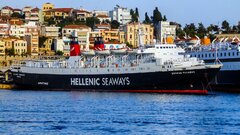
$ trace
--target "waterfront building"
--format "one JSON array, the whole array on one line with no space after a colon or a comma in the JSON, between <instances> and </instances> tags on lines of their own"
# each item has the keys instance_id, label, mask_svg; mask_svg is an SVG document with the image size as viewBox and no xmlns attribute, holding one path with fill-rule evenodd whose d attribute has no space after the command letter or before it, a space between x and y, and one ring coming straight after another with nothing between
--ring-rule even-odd
<instances>
[{"instance_id":1,"label":"waterfront building","mask_svg":"<svg viewBox=\"0 0 240 135\"><path fill-rule=\"evenodd\" d=\"M80 10L76 10L76 18L81 21L86 21L86 18L91 17L92 17L92 13L86 10L81 8Z\"/></svg>"},{"instance_id":2,"label":"waterfront building","mask_svg":"<svg viewBox=\"0 0 240 135\"><path fill-rule=\"evenodd\" d=\"M24 37L25 35L25 27L24 23L21 19L15 18L17 19L11 19L9 23L10 23L10 28L9 35L11 36L20 37Z\"/></svg>"},{"instance_id":3,"label":"waterfront building","mask_svg":"<svg viewBox=\"0 0 240 135\"><path fill-rule=\"evenodd\" d=\"M9 7L10 6L6 6L2 8L1 11L1 16L11 16L13 12L13 8Z\"/></svg>"},{"instance_id":4,"label":"waterfront building","mask_svg":"<svg viewBox=\"0 0 240 135\"><path fill-rule=\"evenodd\" d=\"M9 35L9 33L10 25L6 22L1 21L0 24L0 37L5 37Z\"/></svg>"},{"instance_id":5,"label":"waterfront building","mask_svg":"<svg viewBox=\"0 0 240 135\"><path fill-rule=\"evenodd\" d=\"M0 56L4 56L5 54L5 43L2 38L1 40L0 38Z\"/></svg>"},{"instance_id":6,"label":"waterfront building","mask_svg":"<svg viewBox=\"0 0 240 135\"><path fill-rule=\"evenodd\" d=\"M53 9L54 8L54 4L48 3L44 3L42 7L43 15L44 20L45 19L53 17L52 13L51 12L47 12Z\"/></svg>"},{"instance_id":7,"label":"waterfront building","mask_svg":"<svg viewBox=\"0 0 240 135\"><path fill-rule=\"evenodd\" d=\"M149 24L141 24L137 23L133 22L135 23L128 23L128 24L123 26L123 30L126 36L126 42L127 42L131 45L132 45L133 48L137 48L139 44L139 26L142 31L144 35L142 40L144 45L149 44L147 45L153 44L153 26L152 26Z\"/></svg>"},{"instance_id":8,"label":"waterfront building","mask_svg":"<svg viewBox=\"0 0 240 135\"><path fill-rule=\"evenodd\" d=\"M113 10L109 12L109 16L111 17L111 20L116 20L122 25L124 25L130 22L131 22L131 17L129 9L122 7L121 7L118 5L115 6Z\"/></svg>"},{"instance_id":9,"label":"waterfront building","mask_svg":"<svg viewBox=\"0 0 240 135\"><path fill-rule=\"evenodd\" d=\"M163 43L167 42L167 38L169 42L169 43L173 43L173 39L177 38L176 37L176 27L178 26L174 25L170 25L170 22L164 21L160 21L156 27L154 28L156 28L157 36L157 42L159 42Z\"/></svg>"},{"instance_id":10,"label":"waterfront building","mask_svg":"<svg viewBox=\"0 0 240 135\"><path fill-rule=\"evenodd\" d=\"M27 41L23 39L14 39L13 44L14 54L17 55L23 55L27 53Z\"/></svg>"},{"instance_id":11,"label":"waterfront building","mask_svg":"<svg viewBox=\"0 0 240 135\"><path fill-rule=\"evenodd\" d=\"M30 22L26 24L25 25L26 30L25 33L25 38L27 42L27 50L28 54L36 56L37 54L38 56L39 48L39 28L37 24L36 26L36 22Z\"/></svg>"},{"instance_id":12,"label":"waterfront building","mask_svg":"<svg viewBox=\"0 0 240 135\"><path fill-rule=\"evenodd\" d=\"M16 38L8 37L4 37L6 38L2 38L2 40L5 44L5 49L12 49L13 47L14 39Z\"/></svg>"},{"instance_id":13,"label":"waterfront building","mask_svg":"<svg viewBox=\"0 0 240 135\"><path fill-rule=\"evenodd\" d=\"M66 25L62 30L62 36L63 40L70 42L70 38L69 37L73 34L71 33L75 32L77 33L79 45L80 45L82 49L86 47L88 44L89 46L89 33L91 32L91 28L85 25Z\"/></svg>"}]
</instances>

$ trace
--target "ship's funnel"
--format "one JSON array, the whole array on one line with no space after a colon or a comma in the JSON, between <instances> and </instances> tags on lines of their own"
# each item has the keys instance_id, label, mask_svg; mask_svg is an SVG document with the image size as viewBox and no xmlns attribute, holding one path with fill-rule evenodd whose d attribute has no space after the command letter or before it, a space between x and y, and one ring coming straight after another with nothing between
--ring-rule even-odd
<instances>
[{"instance_id":1,"label":"ship's funnel","mask_svg":"<svg viewBox=\"0 0 240 135\"><path fill-rule=\"evenodd\" d=\"M79 56L80 54L80 45L78 43L77 33L74 31L70 37L70 56Z\"/></svg>"}]
</instances>

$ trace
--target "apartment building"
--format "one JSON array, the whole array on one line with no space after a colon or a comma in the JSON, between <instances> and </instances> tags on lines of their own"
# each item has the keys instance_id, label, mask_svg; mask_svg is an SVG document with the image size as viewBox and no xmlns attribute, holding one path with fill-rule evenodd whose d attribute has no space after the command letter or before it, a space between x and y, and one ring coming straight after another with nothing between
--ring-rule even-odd
<instances>
[{"instance_id":1,"label":"apartment building","mask_svg":"<svg viewBox=\"0 0 240 135\"><path fill-rule=\"evenodd\" d=\"M6 6L2 8L1 11L1 16L11 16L13 12L13 8L9 7L10 6Z\"/></svg>"},{"instance_id":2,"label":"apartment building","mask_svg":"<svg viewBox=\"0 0 240 135\"><path fill-rule=\"evenodd\" d=\"M5 54L5 43L1 38L0 40L0 56L4 56Z\"/></svg>"},{"instance_id":3,"label":"apartment building","mask_svg":"<svg viewBox=\"0 0 240 135\"><path fill-rule=\"evenodd\" d=\"M116 21L120 22L121 25L124 25L132 21L131 20L130 10L124 7L120 7L119 5L116 5L113 10L109 12L109 16L111 17L111 20L118 20Z\"/></svg>"},{"instance_id":4,"label":"apartment building","mask_svg":"<svg viewBox=\"0 0 240 135\"><path fill-rule=\"evenodd\" d=\"M128 42L131 46L132 44L133 48L137 48L139 45L139 30L140 28L143 33L142 40L144 45L149 44L147 45L153 44L153 26L152 26L149 24L130 23L126 24L128 25L123 26L123 29L126 36L126 42Z\"/></svg>"},{"instance_id":5,"label":"apartment building","mask_svg":"<svg viewBox=\"0 0 240 135\"><path fill-rule=\"evenodd\" d=\"M13 43L14 53L16 55L22 55L27 53L27 41L23 39L14 39Z\"/></svg>"},{"instance_id":6,"label":"apartment building","mask_svg":"<svg viewBox=\"0 0 240 135\"><path fill-rule=\"evenodd\" d=\"M39 48L39 28L36 24L36 22L30 22L26 24L25 23L26 32L25 30L26 34L25 32L25 38L27 42L27 50L28 54L36 56L37 54L38 56Z\"/></svg>"}]
</instances>

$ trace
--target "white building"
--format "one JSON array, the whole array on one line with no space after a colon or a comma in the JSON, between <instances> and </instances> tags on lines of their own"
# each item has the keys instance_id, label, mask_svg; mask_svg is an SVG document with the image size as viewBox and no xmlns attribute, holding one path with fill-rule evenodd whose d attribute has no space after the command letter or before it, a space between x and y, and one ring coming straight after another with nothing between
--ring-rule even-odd
<instances>
[{"instance_id":1,"label":"white building","mask_svg":"<svg viewBox=\"0 0 240 135\"><path fill-rule=\"evenodd\" d=\"M9 35L11 36L20 37L24 37L25 35L25 31L26 31L24 23L21 21L16 22L14 21L10 21L11 27L10 25L10 30Z\"/></svg>"},{"instance_id":2,"label":"white building","mask_svg":"<svg viewBox=\"0 0 240 135\"><path fill-rule=\"evenodd\" d=\"M6 6L2 8L1 11L1 15L4 16L11 16L11 15L13 12L13 8L9 7L10 6Z\"/></svg>"},{"instance_id":3,"label":"white building","mask_svg":"<svg viewBox=\"0 0 240 135\"><path fill-rule=\"evenodd\" d=\"M160 21L157 27L157 31L158 35L157 37L158 39L161 43L164 42L167 37L171 37L171 38L175 39L176 35L176 27L178 26L174 25L170 25L170 22L164 21Z\"/></svg>"},{"instance_id":4,"label":"white building","mask_svg":"<svg viewBox=\"0 0 240 135\"><path fill-rule=\"evenodd\" d=\"M70 52L70 47L68 43L69 42L67 42L62 39L54 39L54 50L57 51L62 51L66 57L67 56L68 56Z\"/></svg>"},{"instance_id":5,"label":"white building","mask_svg":"<svg viewBox=\"0 0 240 135\"><path fill-rule=\"evenodd\" d=\"M60 27L52 26L41 26L41 36L49 37L56 38L60 35L59 34Z\"/></svg>"},{"instance_id":6,"label":"white building","mask_svg":"<svg viewBox=\"0 0 240 135\"><path fill-rule=\"evenodd\" d=\"M89 45L89 33L91 32L91 28L85 25L69 25L65 26L62 30L62 39L66 42L70 42L70 38L69 37L73 34L71 33L75 32L77 33L79 45L81 46L81 50L82 49Z\"/></svg>"},{"instance_id":7,"label":"white building","mask_svg":"<svg viewBox=\"0 0 240 135\"><path fill-rule=\"evenodd\" d=\"M8 36L9 34L10 25L8 23L4 22L0 22L0 37Z\"/></svg>"},{"instance_id":8,"label":"white building","mask_svg":"<svg viewBox=\"0 0 240 135\"><path fill-rule=\"evenodd\" d=\"M124 25L131 21L131 17L130 12L127 8L121 7L117 5L117 6L113 8L115 9L109 12L109 16L111 17L111 20L116 20L122 25Z\"/></svg>"}]
</instances>

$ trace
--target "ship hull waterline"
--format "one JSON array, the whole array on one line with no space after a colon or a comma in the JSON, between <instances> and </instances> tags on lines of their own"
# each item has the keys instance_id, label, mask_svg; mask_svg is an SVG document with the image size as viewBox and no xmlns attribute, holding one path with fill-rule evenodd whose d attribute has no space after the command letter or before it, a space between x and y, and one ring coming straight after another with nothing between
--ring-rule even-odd
<instances>
[{"instance_id":1,"label":"ship hull waterline","mask_svg":"<svg viewBox=\"0 0 240 135\"><path fill-rule=\"evenodd\" d=\"M19 72L13 72L13 79L17 89L23 90L27 89L38 90L52 90L75 91L83 91L106 92L128 92L151 93L170 93L203 94L208 94L209 85L211 81L215 76L220 69L221 68L208 68L206 69L197 69L193 70L173 71L155 72L145 73L139 73L117 74L109 74L87 75L74 75L52 74L35 74Z\"/></svg>"}]
</instances>

